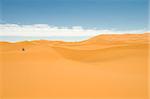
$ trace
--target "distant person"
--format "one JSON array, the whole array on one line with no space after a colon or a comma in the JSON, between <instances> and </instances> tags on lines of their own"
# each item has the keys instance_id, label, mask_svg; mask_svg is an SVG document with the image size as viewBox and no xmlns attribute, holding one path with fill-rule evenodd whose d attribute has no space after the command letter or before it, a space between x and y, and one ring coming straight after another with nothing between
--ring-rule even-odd
<instances>
[{"instance_id":1,"label":"distant person","mask_svg":"<svg viewBox=\"0 0 150 99\"><path fill-rule=\"evenodd\" d=\"M22 47L22 51L25 51L24 47L23 49Z\"/></svg>"}]
</instances>

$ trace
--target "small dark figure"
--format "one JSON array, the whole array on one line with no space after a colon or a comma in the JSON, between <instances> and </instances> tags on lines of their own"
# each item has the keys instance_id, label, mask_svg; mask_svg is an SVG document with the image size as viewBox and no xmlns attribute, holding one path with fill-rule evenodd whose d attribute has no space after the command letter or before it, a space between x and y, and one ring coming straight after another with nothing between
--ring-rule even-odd
<instances>
[{"instance_id":1,"label":"small dark figure","mask_svg":"<svg viewBox=\"0 0 150 99\"><path fill-rule=\"evenodd\" d=\"M25 51L24 47L23 49L22 47L22 51Z\"/></svg>"}]
</instances>

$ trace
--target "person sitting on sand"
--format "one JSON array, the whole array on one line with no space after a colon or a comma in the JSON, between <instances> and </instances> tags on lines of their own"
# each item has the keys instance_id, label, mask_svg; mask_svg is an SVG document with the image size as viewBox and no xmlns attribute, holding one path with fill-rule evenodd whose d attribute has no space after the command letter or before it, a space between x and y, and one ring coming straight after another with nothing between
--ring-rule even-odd
<instances>
[{"instance_id":1,"label":"person sitting on sand","mask_svg":"<svg viewBox=\"0 0 150 99\"><path fill-rule=\"evenodd\" d=\"M23 49L22 47L22 51L25 51L24 47Z\"/></svg>"}]
</instances>

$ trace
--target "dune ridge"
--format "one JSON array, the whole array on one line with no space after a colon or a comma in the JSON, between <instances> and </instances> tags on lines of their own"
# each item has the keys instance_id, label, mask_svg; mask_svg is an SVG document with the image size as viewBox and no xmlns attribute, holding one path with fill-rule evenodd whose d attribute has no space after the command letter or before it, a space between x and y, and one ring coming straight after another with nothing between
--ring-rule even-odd
<instances>
[{"instance_id":1,"label":"dune ridge","mask_svg":"<svg viewBox=\"0 0 150 99\"><path fill-rule=\"evenodd\" d=\"M118 99L148 99L148 64L149 62L148 57L150 41L149 42L150 34L148 33L144 33L142 34L124 34L100 35L84 41L78 42L51 41L45 40L26 41L13 43L9 42L0 42L0 63L1 73L0 94L3 99L68 99Z\"/></svg>"}]
</instances>

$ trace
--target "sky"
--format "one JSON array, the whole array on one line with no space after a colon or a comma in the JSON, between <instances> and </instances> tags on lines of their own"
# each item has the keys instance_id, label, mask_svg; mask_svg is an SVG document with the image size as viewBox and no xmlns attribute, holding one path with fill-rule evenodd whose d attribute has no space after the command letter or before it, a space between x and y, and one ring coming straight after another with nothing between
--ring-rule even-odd
<instances>
[{"instance_id":1,"label":"sky","mask_svg":"<svg viewBox=\"0 0 150 99\"><path fill-rule=\"evenodd\" d=\"M47 34L43 34L44 36L51 35L50 28L54 29L54 27L56 28L57 32L62 32L62 29L64 29L68 28L68 32L74 35L71 36L77 35L73 33L81 34L79 33L83 32L78 30L83 30L85 31L90 30L94 31L92 35L94 35L98 33L98 32L109 31L110 33L118 31L137 31L145 29L149 28L148 27L148 1L150 0L0 0L0 22L1 26L0 28L6 27L0 34L1 35L9 34L11 33L7 33L11 31L12 27L16 29L16 33L9 35L21 35L17 32L24 30L29 33L30 32L34 32L29 30L29 28L24 28L27 27L32 27L34 30L35 26L36 26L40 24L40 29L41 29L41 24L44 28L48 27L50 30ZM74 29L74 27L80 27L78 28L77 28L76 32L71 32L75 30L71 30L69 29ZM45 32L42 27L42 30L41 30L37 32L43 31L43 33ZM60 34L62 36L67 34L64 33ZM85 32L88 36L90 34L86 32ZM23 32L22 35L24 35ZM52 35L53 37L53 32Z\"/></svg>"}]
</instances>

